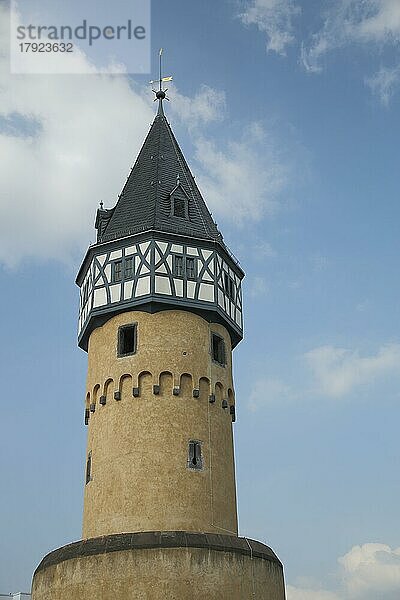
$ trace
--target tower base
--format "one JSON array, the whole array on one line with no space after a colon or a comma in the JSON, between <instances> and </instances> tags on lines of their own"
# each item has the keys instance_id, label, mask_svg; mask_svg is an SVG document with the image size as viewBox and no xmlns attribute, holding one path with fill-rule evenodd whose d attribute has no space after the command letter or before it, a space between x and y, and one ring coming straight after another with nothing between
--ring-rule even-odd
<instances>
[{"instance_id":1,"label":"tower base","mask_svg":"<svg viewBox=\"0 0 400 600\"><path fill-rule=\"evenodd\" d=\"M140 600L144 599L159 600L218 600L285 600L283 569L282 564L270 548L259 542L245 538L223 535L186 532L146 532L142 533L126 533L93 538L67 545L48 554L37 567L33 577L32 600L110 600L115 598Z\"/></svg>"}]
</instances>

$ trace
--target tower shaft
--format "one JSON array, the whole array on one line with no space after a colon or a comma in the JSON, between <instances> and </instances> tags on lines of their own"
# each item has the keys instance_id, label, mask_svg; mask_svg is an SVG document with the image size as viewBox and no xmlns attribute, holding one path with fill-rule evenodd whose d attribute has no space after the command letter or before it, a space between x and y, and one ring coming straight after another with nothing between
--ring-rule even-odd
<instances>
[{"instance_id":1,"label":"tower shaft","mask_svg":"<svg viewBox=\"0 0 400 600\"><path fill-rule=\"evenodd\" d=\"M89 413L87 458L88 462L84 501L83 538L124 532L153 531L189 531L223 533L237 536L237 521L232 426L232 414L234 407L230 337L223 325L206 322L202 317L186 311L168 310L152 314L139 311L125 312L114 317L91 333L88 350L87 409ZM134 353L119 357L118 346L121 342L121 332L130 327L134 329L135 343ZM224 345L223 355L216 357L225 364L218 363L213 356L213 339Z\"/></svg>"}]
</instances>

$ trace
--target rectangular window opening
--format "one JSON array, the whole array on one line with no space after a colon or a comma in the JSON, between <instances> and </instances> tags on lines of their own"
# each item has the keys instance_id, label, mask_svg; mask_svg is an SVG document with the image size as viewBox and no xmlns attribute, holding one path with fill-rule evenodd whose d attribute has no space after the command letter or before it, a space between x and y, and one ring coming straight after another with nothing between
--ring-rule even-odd
<instances>
[{"instance_id":1,"label":"rectangular window opening","mask_svg":"<svg viewBox=\"0 0 400 600\"><path fill-rule=\"evenodd\" d=\"M113 265L113 281L116 282L120 282L122 279L122 261L115 261Z\"/></svg>"},{"instance_id":2,"label":"rectangular window opening","mask_svg":"<svg viewBox=\"0 0 400 600\"><path fill-rule=\"evenodd\" d=\"M136 353L136 331L137 327L135 323L131 325L126 325L119 328L118 333L118 356L120 357L130 355Z\"/></svg>"},{"instance_id":3,"label":"rectangular window opening","mask_svg":"<svg viewBox=\"0 0 400 600\"><path fill-rule=\"evenodd\" d=\"M188 279L196 279L196 265L195 260L196 259L187 257L186 260L186 274Z\"/></svg>"},{"instance_id":4,"label":"rectangular window opening","mask_svg":"<svg viewBox=\"0 0 400 600\"><path fill-rule=\"evenodd\" d=\"M219 363L220 365L225 366L226 362L225 345L223 338L216 334L212 334L212 354L213 360Z\"/></svg>"},{"instance_id":5,"label":"rectangular window opening","mask_svg":"<svg viewBox=\"0 0 400 600\"><path fill-rule=\"evenodd\" d=\"M181 198L174 198L173 201L173 216L175 216L181 218L186 218L186 204L185 199Z\"/></svg>"},{"instance_id":6,"label":"rectangular window opening","mask_svg":"<svg viewBox=\"0 0 400 600\"><path fill-rule=\"evenodd\" d=\"M224 286L226 295L228 296L230 300L234 301L235 297L235 285L233 280L225 271L224 276Z\"/></svg>"},{"instance_id":7,"label":"rectangular window opening","mask_svg":"<svg viewBox=\"0 0 400 600\"><path fill-rule=\"evenodd\" d=\"M133 257L129 257L125 259L125 279L131 279L133 276Z\"/></svg>"},{"instance_id":8,"label":"rectangular window opening","mask_svg":"<svg viewBox=\"0 0 400 600\"><path fill-rule=\"evenodd\" d=\"M183 263L183 256L175 255L173 255L173 274L178 277L182 277L184 276Z\"/></svg>"}]
</instances>

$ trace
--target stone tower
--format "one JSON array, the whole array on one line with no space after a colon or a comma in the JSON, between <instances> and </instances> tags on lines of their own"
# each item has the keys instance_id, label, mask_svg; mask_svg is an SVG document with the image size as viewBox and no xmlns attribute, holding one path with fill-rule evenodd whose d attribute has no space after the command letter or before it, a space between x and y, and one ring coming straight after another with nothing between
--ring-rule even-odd
<instances>
[{"instance_id":1,"label":"stone tower","mask_svg":"<svg viewBox=\"0 0 400 600\"><path fill-rule=\"evenodd\" d=\"M253 540L238 537L233 438L235 399L232 371L232 350L242 338L242 306L241 283L244 273L226 245L209 212L162 109L165 92L158 91L159 110L115 207L106 211L101 205L96 217L97 241L88 250L76 279L80 289L79 346L89 354L85 412L85 423L88 427L82 540L54 551L44 558L33 576L33 600L150 599L254 599L285 600L282 565L270 548Z\"/></svg>"}]
</instances>

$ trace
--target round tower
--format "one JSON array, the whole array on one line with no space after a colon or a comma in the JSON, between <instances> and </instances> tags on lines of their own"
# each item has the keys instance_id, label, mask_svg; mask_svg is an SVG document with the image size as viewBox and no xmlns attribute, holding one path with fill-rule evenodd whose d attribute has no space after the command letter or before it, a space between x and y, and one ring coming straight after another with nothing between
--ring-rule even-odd
<instances>
[{"instance_id":1,"label":"round tower","mask_svg":"<svg viewBox=\"0 0 400 600\"><path fill-rule=\"evenodd\" d=\"M243 337L241 281L245 275L226 245L209 212L163 112L164 95L158 95L159 110L115 207L96 211L97 241L87 252L76 279L80 289L79 346L89 353L84 419L88 429L84 495L83 540L48 554L34 573L33 600L105 599L113 597L198 599L203 598L285 600L282 563L266 545L238 536L233 439L235 400L232 370L232 350Z\"/></svg>"}]
</instances>

